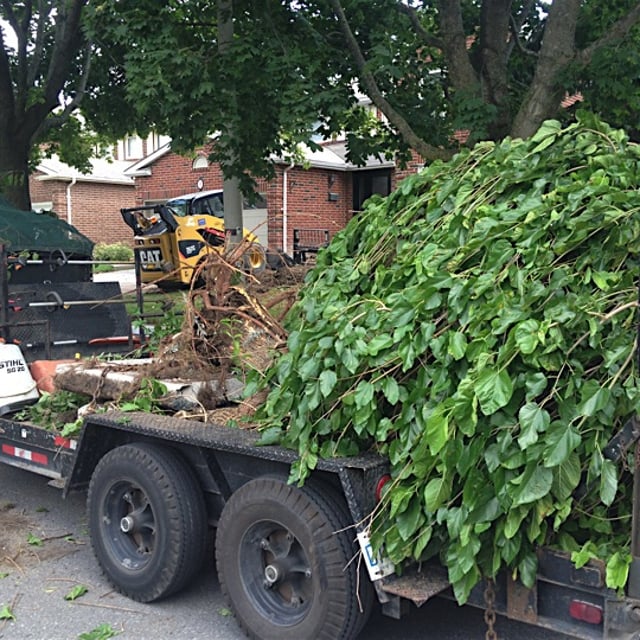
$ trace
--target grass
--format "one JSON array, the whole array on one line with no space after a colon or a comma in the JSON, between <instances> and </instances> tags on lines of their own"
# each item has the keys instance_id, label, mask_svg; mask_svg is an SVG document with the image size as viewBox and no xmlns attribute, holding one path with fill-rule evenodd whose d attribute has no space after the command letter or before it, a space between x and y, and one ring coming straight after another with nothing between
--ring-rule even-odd
<instances>
[{"instance_id":1,"label":"grass","mask_svg":"<svg viewBox=\"0 0 640 640\"><path fill-rule=\"evenodd\" d=\"M155 325L169 313L182 313L184 310L186 292L182 291L161 292L160 290L144 293L143 298L142 320L146 324ZM131 292L123 295L127 312L130 317L137 319L141 317L141 315L135 292Z\"/></svg>"}]
</instances>

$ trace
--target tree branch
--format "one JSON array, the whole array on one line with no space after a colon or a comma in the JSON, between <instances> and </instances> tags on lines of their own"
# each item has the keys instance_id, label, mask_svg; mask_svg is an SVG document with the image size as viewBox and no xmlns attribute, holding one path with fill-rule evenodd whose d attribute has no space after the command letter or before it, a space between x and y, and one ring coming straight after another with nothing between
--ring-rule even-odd
<instances>
[{"instance_id":1,"label":"tree branch","mask_svg":"<svg viewBox=\"0 0 640 640\"><path fill-rule=\"evenodd\" d=\"M583 65L588 65L597 50L624 37L640 20L640 1L628 13L613 24L603 36L581 51L575 51L575 35L577 20L581 4L580 0L555 0L550 7L535 75L533 80L513 124L512 135L525 138L533 134L544 120L554 116L559 106L563 91L557 80L561 73L570 63L577 62Z\"/></svg>"},{"instance_id":2,"label":"tree branch","mask_svg":"<svg viewBox=\"0 0 640 640\"><path fill-rule=\"evenodd\" d=\"M331 5L338 20L339 25L355 63L366 94L388 119L390 123L413 149L425 159L429 160L450 158L452 154L450 151L430 145L417 136L404 117L393 108L380 91L373 75L367 68L366 61L351 29L341 4L340 0L330 0Z\"/></svg>"},{"instance_id":3,"label":"tree branch","mask_svg":"<svg viewBox=\"0 0 640 640\"><path fill-rule=\"evenodd\" d=\"M443 52L445 57L448 76L454 90L469 93L479 93L480 89L479 79L469 57L467 46L467 37L464 30L460 0L438 0L438 16L443 45Z\"/></svg>"},{"instance_id":4,"label":"tree branch","mask_svg":"<svg viewBox=\"0 0 640 640\"><path fill-rule=\"evenodd\" d=\"M72 113L79 107L85 94L88 81L90 75L92 52L93 45L90 41L86 47L84 64L82 73L78 79L75 89L73 98L67 103L62 111L44 119L35 134L37 136L42 136L51 130L62 125L67 122Z\"/></svg>"},{"instance_id":5,"label":"tree branch","mask_svg":"<svg viewBox=\"0 0 640 640\"><path fill-rule=\"evenodd\" d=\"M537 130L544 120L554 116L559 108L562 90L558 83L560 72L568 66L575 56L574 44L576 27L581 4L581 0L555 0L550 6L538 62L533 80L525 96L513 123L511 132L514 137L528 138Z\"/></svg>"},{"instance_id":6,"label":"tree branch","mask_svg":"<svg viewBox=\"0 0 640 640\"><path fill-rule=\"evenodd\" d=\"M0 122L5 126L10 127L14 119L14 98L9 59L2 39L0 49Z\"/></svg>"},{"instance_id":7,"label":"tree branch","mask_svg":"<svg viewBox=\"0 0 640 640\"><path fill-rule=\"evenodd\" d=\"M576 54L576 60L582 65L587 66L591 61L595 53L599 50L618 40L623 39L629 32L640 20L640 1L628 13L617 21L597 40L587 47Z\"/></svg>"},{"instance_id":8,"label":"tree branch","mask_svg":"<svg viewBox=\"0 0 640 640\"><path fill-rule=\"evenodd\" d=\"M60 9L56 17L56 29L55 42L47 74L45 89L45 101L49 106L56 104L60 92L66 79L70 63L81 42L83 36L81 31L80 20L83 9L88 0L67 0L64 9Z\"/></svg>"},{"instance_id":9,"label":"tree branch","mask_svg":"<svg viewBox=\"0 0 640 640\"><path fill-rule=\"evenodd\" d=\"M512 38L511 42L509 44L508 58L510 58L514 46L518 48L518 50L526 55L537 57L537 53L527 48L520 37L520 32L527 18L535 7L536 0L528 0L524 3L521 11L517 17L512 14L510 17L510 23Z\"/></svg>"},{"instance_id":10,"label":"tree branch","mask_svg":"<svg viewBox=\"0 0 640 640\"><path fill-rule=\"evenodd\" d=\"M40 62L44 48L45 29L49 15L49 12L41 11L39 15L37 24L35 42L32 58L33 63L30 66L27 81L27 86L33 86L37 78Z\"/></svg>"},{"instance_id":11,"label":"tree branch","mask_svg":"<svg viewBox=\"0 0 640 640\"><path fill-rule=\"evenodd\" d=\"M443 48L443 44L442 40L425 30L420 21L419 17L415 8L401 2L396 5L398 10L408 16L411 24L415 32L421 39L424 43L430 47L441 49Z\"/></svg>"}]
</instances>

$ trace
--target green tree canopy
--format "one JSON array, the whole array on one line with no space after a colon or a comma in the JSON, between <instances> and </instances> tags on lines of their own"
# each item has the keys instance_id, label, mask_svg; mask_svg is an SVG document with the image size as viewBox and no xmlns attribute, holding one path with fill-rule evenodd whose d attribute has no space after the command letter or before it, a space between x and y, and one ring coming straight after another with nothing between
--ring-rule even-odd
<instances>
[{"instance_id":1,"label":"green tree canopy","mask_svg":"<svg viewBox=\"0 0 640 640\"><path fill-rule=\"evenodd\" d=\"M467 146L484 139L530 136L546 118L558 117L563 95L581 92L583 106L636 137L638 130L639 64L636 58L640 4L637 0L536 0L441 0L435 3L418 0L233 0L234 38L231 51L222 56L218 50L219 1L213 0L39 0L0 0L0 18L3 29L0 45L0 177L3 191L17 206L28 208L28 168L34 149L59 152L67 162L82 167L95 142L88 131L118 136L151 128L171 136L176 150L190 150L215 132L222 143L215 147L227 173L269 175L272 155L293 153L299 144L347 131L350 159L361 163L371 152L406 157L411 148L428 160L448 157L461 145L452 136L457 131L468 131ZM378 120L357 105L365 93L384 117ZM84 126L71 117L82 109Z\"/></svg>"},{"instance_id":2,"label":"green tree canopy","mask_svg":"<svg viewBox=\"0 0 640 640\"><path fill-rule=\"evenodd\" d=\"M293 150L298 142L347 130L351 160L361 162L370 152L405 154L413 148L427 160L449 157L459 146L452 134L467 129L469 145L483 139L499 140L507 135L528 138L547 118L560 117L562 98L579 92L581 105L633 133L638 129L635 99L625 101L622 97L638 95L639 74L629 72L628 60L637 49L639 1L566 0L544 1L466 0L432 2L396 0L366 0L234 1L235 36L232 53L223 62L217 51L217 4L211 0L155 2L151 0L105 0L95 10L100 32L122 44L134 42L124 56L122 69L131 106L174 140L175 148L189 149L215 131L225 143L218 146L223 164L232 152L238 171L268 172L270 154ZM375 123L358 105L358 97L365 93L384 117Z\"/></svg>"},{"instance_id":3,"label":"green tree canopy","mask_svg":"<svg viewBox=\"0 0 640 640\"><path fill-rule=\"evenodd\" d=\"M131 117L125 117L126 103L122 92L124 85L115 81L122 68L113 62L118 49L112 42L107 51L96 46L84 27L90 0L0 0L0 190L18 209L30 209L28 181L29 169L41 155L58 154L63 161L82 170L88 170L88 159L107 141L98 134L106 131L119 135L133 129L138 125ZM104 120L87 121L78 117L83 100L91 106L91 98L101 101L100 113L110 112L109 127Z\"/></svg>"}]
</instances>

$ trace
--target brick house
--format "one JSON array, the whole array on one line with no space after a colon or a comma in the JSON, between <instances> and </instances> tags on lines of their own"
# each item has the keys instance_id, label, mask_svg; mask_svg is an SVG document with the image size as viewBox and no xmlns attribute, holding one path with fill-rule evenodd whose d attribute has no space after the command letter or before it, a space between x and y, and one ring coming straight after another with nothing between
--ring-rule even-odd
<instances>
[{"instance_id":1,"label":"brick house","mask_svg":"<svg viewBox=\"0 0 640 640\"><path fill-rule=\"evenodd\" d=\"M393 162L370 158L365 167L357 167L346 162L346 148L344 142L324 143L320 151L307 150L305 154L305 167L275 160L275 178L258 181L257 189L266 202L266 215L257 228L249 225L245 214L245 227L254 229L261 241L273 249L281 250L290 255L294 253L296 238L300 238L303 245L305 236L331 237L346 225L355 212L361 210L363 202L375 192L386 196L404 176L417 170L423 165L418 162L412 163L404 172L397 171ZM208 163L208 148L199 149L190 158L171 152L170 142L126 169L125 174L135 180L135 204L162 202L182 194L205 190L222 189L223 177L219 165Z\"/></svg>"},{"instance_id":2,"label":"brick house","mask_svg":"<svg viewBox=\"0 0 640 640\"><path fill-rule=\"evenodd\" d=\"M122 241L132 246L133 240L130 228L124 224L120 212L121 207L133 206L136 202L134 180L125 174L125 170L133 162L149 154L168 139L153 134L144 140L136 136L130 136L118 143L112 151L113 160L95 159L90 160L92 169L90 173L84 174L60 161L57 157L43 159L29 179L32 208L37 211L53 211L95 242L113 243Z\"/></svg>"},{"instance_id":3,"label":"brick house","mask_svg":"<svg viewBox=\"0 0 640 640\"><path fill-rule=\"evenodd\" d=\"M37 211L48 210L54 212L96 243L101 242L109 243L120 242L131 243L131 231L124 223L120 214L120 207L129 206L135 202L135 187L132 179L123 174L127 163L119 162L108 163L103 160L92 160L93 171L89 174L83 174L54 158L44 160L30 177L30 190L33 209Z\"/></svg>"}]
</instances>

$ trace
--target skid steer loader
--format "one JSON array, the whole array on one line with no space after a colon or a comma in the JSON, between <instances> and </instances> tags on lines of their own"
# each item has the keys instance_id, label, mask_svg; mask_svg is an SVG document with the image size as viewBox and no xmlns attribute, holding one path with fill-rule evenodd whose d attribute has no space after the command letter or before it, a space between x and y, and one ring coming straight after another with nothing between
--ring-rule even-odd
<instances>
[{"instance_id":1,"label":"skid steer loader","mask_svg":"<svg viewBox=\"0 0 640 640\"><path fill-rule=\"evenodd\" d=\"M210 251L223 251L225 244L223 197L222 190L217 190L184 195L170 200L164 204L144 205L120 210L125 222L135 233L135 253L140 265L142 284L153 283L166 290L189 286L199 265ZM267 260L265 250L254 233L244 228L243 237L250 245L244 256L244 269L256 273L266 268Z\"/></svg>"}]
</instances>

